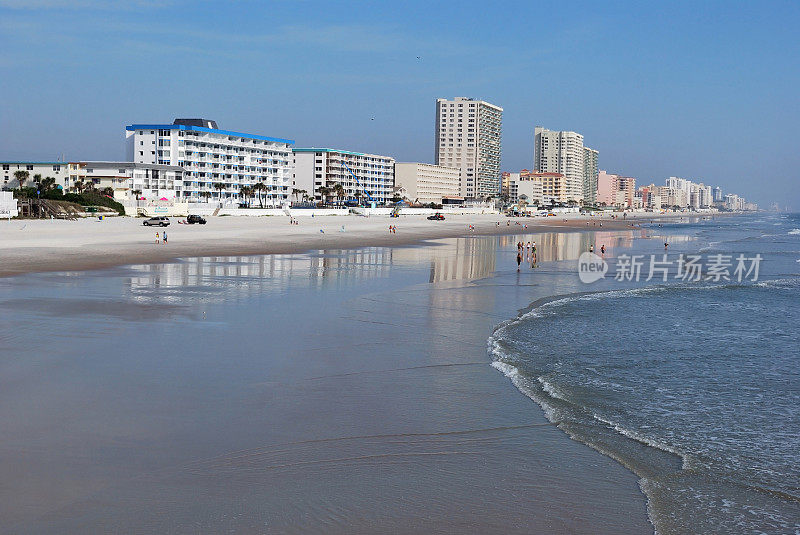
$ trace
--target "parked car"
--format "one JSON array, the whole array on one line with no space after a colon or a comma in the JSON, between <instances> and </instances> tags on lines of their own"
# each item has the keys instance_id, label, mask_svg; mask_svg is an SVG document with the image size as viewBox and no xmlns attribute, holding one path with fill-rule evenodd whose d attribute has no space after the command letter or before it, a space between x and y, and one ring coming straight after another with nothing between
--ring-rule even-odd
<instances>
[{"instance_id":1,"label":"parked car","mask_svg":"<svg viewBox=\"0 0 800 535\"><path fill-rule=\"evenodd\" d=\"M156 217L152 217L143 221L143 226L160 226L165 227L170 224L168 217L162 216L158 216Z\"/></svg>"},{"instance_id":2,"label":"parked car","mask_svg":"<svg viewBox=\"0 0 800 535\"><path fill-rule=\"evenodd\" d=\"M437 213L427 217L428 220L445 220L445 218L441 213Z\"/></svg>"},{"instance_id":3,"label":"parked car","mask_svg":"<svg viewBox=\"0 0 800 535\"><path fill-rule=\"evenodd\" d=\"M203 225L207 222L205 218L204 218L199 215L189 215L187 218L186 222L189 224L195 224L195 223Z\"/></svg>"}]
</instances>

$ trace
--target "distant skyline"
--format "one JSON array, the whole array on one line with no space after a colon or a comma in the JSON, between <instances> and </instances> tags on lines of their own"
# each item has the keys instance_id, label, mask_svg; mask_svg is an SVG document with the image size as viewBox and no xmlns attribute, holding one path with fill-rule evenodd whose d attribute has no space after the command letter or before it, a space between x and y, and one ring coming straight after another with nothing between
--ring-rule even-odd
<instances>
[{"instance_id":1,"label":"distant skyline","mask_svg":"<svg viewBox=\"0 0 800 535\"><path fill-rule=\"evenodd\" d=\"M533 126L580 132L587 146L599 150L599 169L636 177L638 184L661 183L669 176L684 177L742 195L766 208L774 201L800 210L800 155L795 130L800 122L797 88L800 81L800 4L793 2L732 3L728 2L625 2L601 7L592 2L498 4L465 1L452 6L432 3L358 3L173 0L110 1L106 0L0 0L0 33L4 52L0 59L0 159L125 159L124 128L126 124L171 122L175 117L204 117L218 121L220 128L294 139L297 147L325 146L394 156L398 161L434 162L435 99L463 96L486 100L503 108L503 171L533 168Z\"/></svg>"}]
</instances>

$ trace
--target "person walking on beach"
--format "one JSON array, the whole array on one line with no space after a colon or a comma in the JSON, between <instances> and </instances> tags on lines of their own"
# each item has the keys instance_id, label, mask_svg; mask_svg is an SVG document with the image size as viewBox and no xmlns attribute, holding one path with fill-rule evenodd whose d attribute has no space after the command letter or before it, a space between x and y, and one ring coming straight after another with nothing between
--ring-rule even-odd
<instances>
[{"instance_id":1,"label":"person walking on beach","mask_svg":"<svg viewBox=\"0 0 800 535\"><path fill-rule=\"evenodd\" d=\"M531 267L534 268L536 267L537 259L536 244L537 243L533 242L531 250L531 258L532 262L531 263Z\"/></svg>"},{"instance_id":2,"label":"person walking on beach","mask_svg":"<svg viewBox=\"0 0 800 535\"><path fill-rule=\"evenodd\" d=\"M520 267L522 260L522 253L520 252L518 252L516 260L517 260L517 264L518 266L517 271L520 271Z\"/></svg>"},{"instance_id":3,"label":"person walking on beach","mask_svg":"<svg viewBox=\"0 0 800 535\"><path fill-rule=\"evenodd\" d=\"M593 253L594 249L593 243L591 246L590 244L590 247L589 252Z\"/></svg>"},{"instance_id":4,"label":"person walking on beach","mask_svg":"<svg viewBox=\"0 0 800 535\"><path fill-rule=\"evenodd\" d=\"M605 248L604 244L602 245L601 246L601 254L604 255L605 253Z\"/></svg>"},{"instance_id":5,"label":"person walking on beach","mask_svg":"<svg viewBox=\"0 0 800 535\"><path fill-rule=\"evenodd\" d=\"M165 231L163 231L162 236L162 243L166 245L167 243L167 232Z\"/></svg>"},{"instance_id":6,"label":"person walking on beach","mask_svg":"<svg viewBox=\"0 0 800 535\"><path fill-rule=\"evenodd\" d=\"M665 241L664 246L665 251L667 251L668 247L668 243L666 242Z\"/></svg>"},{"instance_id":7,"label":"person walking on beach","mask_svg":"<svg viewBox=\"0 0 800 535\"><path fill-rule=\"evenodd\" d=\"M155 243L158 244L160 243L160 236L159 232L156 232L155 235Z\"/></svg>"}]
</instances>

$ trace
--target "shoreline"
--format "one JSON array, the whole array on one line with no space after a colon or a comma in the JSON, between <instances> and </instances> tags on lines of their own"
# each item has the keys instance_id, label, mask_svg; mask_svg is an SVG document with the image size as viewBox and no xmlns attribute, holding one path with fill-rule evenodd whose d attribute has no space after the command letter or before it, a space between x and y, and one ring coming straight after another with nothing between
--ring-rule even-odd
<instances>
[{"instance_id":1,"label":"shoreline","mask_svg":"<svg viewBox=\"0 0 800 535\"><path fill-rule=\"evenodd\" d=\"M102 222L92 219L73 222L45 220L15 220L11 222L0 222L0 278L28 273L93 270L133 264L170 262L182 258L303 253L310 250L419 245L429 240L448 238L553 232L597 231L601 223L604 231L634 230L633 224L654 220L681 220L688 216L676 214L659 214L651 217L622 220L586 216L546 219L524 218L508 218L499 214L489 215L450 215L446 221L429 221L423 216L406 216L396 219L385 217L335 216L304 220L298 225L287 225L285 218L242 218L220 217L210 218L207 225L170 225L167 229L169 245L156 245L153 237L164 229L142 226L139 218L108 219ZM398 225L397 234L388 234L388 225ZM474 224L472 232L466 228Z\"/></svg>"}]
</instances>

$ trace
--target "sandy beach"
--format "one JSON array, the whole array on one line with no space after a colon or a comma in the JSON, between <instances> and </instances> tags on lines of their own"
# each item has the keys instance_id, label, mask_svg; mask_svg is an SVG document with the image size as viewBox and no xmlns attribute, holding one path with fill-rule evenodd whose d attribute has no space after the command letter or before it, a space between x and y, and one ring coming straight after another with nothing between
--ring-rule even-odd
<instances>
[{"instance_id":1,"label":"sandy beach","mask_svg":"<svg viewBox=\"0 0 800 535\"><path fill-rule=\"evenodd\" d=\"M293 253L316 249L373 246L408 245L431 239L469 235L489 235L550 230L554 232L584 229L627 229L637 221L583 216L541 218L509 218L499 215L448 215L446 221L428 221L424 216L382 217L336 216L299 218L299 225L289 225L287 217L211 217L206 225L178 225L179 218L172 218L168 231L168 245L155 244L155 235L162 228L142 226L142 218L107 218L102 221L93 218L74 221L48 220L0 220L0 277L29 272L91 269L145 262L163 262L171 259L218 255ZM652 219L652 214L639 214L638 221ZM396 235L388 232L389 224L397 227ZM677 219L681 214L656 216ZM474 225L474 231L468 231L468 225Z\"/></svg>"}]
</instances>

